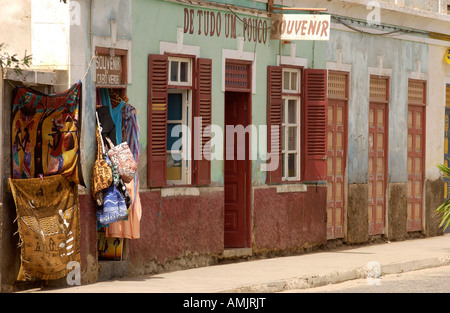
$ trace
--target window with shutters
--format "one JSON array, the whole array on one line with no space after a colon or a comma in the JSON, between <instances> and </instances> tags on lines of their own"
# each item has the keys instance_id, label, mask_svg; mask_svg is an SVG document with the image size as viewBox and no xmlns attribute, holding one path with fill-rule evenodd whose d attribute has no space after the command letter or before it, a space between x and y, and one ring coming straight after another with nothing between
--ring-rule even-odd
<instances>
[{"instance_id":1,"label":"window with shutters","mask_svg":"<svg viewBox=\"0 0 450 313\"><path fill-rule=\"evenodd\" d=\"M209 155L209 147L205 147L204 142L210 139L205 133L204 129L211 124L211 59L196 59L191 57L160 55L149 55L148 107L148 187L161 187L174 185L209 184L210 180L210 160L204 157ZM198 159L194 158L194 154L198 157L196 142L195 132L194 118L201 118L199 147L201 148L201 153Z\"/></svg>"},{"instance_id":2,"label":"window with shutters","mask_svg":"<svg viewBox=\"0 0 450 313\"><path fill-rule=\"evenodd\" d=\"M299 67L285 66L269 66L267 74L268 84L267 112L268 140L267 144L270 163L279 161L279 164L267 172L267 184L289 181L321 182L326 180L326 155L327 97L327 71L323 69L303 69ZM274 158L277 154L279 158Z\"/></svg>"},{"instance_id":3,"label":"window with shutters","mask_svg":"<svg viewBox=\"0 0 450 313\"><path fill-rule=\"evenodd\" d=\"M282 125L281 138L282 152L281 156L282 170L282 180L300 180L300 114L301 110L300 103L300 69L287 68L283 68L282 85L283 85L282 104Z\"/></svg>"}]
</instances>

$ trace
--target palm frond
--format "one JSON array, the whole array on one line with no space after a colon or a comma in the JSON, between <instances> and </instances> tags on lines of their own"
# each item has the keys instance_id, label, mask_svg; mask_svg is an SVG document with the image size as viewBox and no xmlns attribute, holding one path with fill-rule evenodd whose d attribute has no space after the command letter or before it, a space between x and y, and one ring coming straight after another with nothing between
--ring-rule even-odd
<instances>
[{"instance_id":1,"label":"palm frond","mask_svg":"<svg viewBox=\"0 0 450 313\"><path fill-rule=\"evenodd\" d=\"M437 207L435 211L439 216L441 221L439 226L441 227L443 226L445 231L445 229L450 225L450 199L446 199L442 204ZM442 164L437 164L436 166L441 170L444 175L445 176L450 177L450 167L447 166Z\"/></svg>"},{"instance_id":2,"label":"palm frond","mask_svg":"<svg viewBox=\"0 0 450 313\"><path fill-rule=\"evenodd\" d=\"M445 175L450 176L450 169L449 167L442 164L436 164L436 168L437 166Z\"/></svg>"}]
</instances>

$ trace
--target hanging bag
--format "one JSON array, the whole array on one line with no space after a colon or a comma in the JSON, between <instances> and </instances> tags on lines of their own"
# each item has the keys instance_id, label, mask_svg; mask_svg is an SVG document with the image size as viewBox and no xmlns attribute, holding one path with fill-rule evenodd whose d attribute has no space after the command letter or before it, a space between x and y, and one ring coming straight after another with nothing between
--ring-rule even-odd
<instances>
[{"instance_id":1,"label":"hanging bag","mask_svg":"<svg viewBox=\"0 0 450 313\"><path fill-rule=\"evenodd\" d=\"M127 142L123 142L115 147L110 139L107 136L106 139L110 147L107 153L113 165L117 168L119 175L125 183L131 182L137 170L137 164L129 147Z\"/></svg>"},{"instance_id":2,"label":"hanging bag","mask_svg":"<svg viewBox=\"0 0 450 313\"><path fill-rule=\"evenodd\" d=\"M99 124L96 131L97 149L97 158L94 163L92 177L91 189L93 197L97 199L97 193L109 187L113 181L112 171L110 165L106 161L104 157L103 141L101 137L101 127ZM98 115L97 117L97 123L98 121Z\"/></svg>"},{"instance_id":3,"label":"hanging bag","mask_svg":"<svg viewBox=\"0 0 450 313\"><path fill-rule=\"evenodd\" d=\"M119 191L114 183L109 186L103 192L104 197L103 202L103 207L97 210L96 213L97 219L101 224L106 225L122 220L127 216L127 205L123 196Z\"/></svg>"}]
</instances>

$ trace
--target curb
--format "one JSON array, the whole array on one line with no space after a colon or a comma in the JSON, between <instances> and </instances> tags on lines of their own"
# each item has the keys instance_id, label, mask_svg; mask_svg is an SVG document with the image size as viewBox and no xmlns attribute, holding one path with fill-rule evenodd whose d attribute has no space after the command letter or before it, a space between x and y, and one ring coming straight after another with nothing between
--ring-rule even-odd
<instances>
[{"instance_id":1,"label":"curb","mask_svg":"<svg viewBox=\"0 0 450 313\"><path fill-rule=\"evenodd\" d=\"M357 279L368 279L372 279L375 285L382 275L396 274L413 271L450 265L450 255L447 256L395 263L383 264L378 264L379 268L369 268L369 264L365 267L360 267L347 270L342 270L330 273L288 278L283 280L238 287L230 289L218 291L220 293L276 293L290 290L314 288L331 284L335 284ZM371 275L368 274L372 271Z\"/></svg>"}]
</instances>

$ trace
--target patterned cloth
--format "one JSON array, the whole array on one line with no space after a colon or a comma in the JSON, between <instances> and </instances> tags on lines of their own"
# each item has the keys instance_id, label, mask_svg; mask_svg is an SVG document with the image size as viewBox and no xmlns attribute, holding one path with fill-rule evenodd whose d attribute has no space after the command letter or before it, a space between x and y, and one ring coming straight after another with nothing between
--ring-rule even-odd
<instances>
[{"instance_id":1,"label":"patterned cloth","mask_svg":"<svg viewBox=\"0 0 450 313\"><path fill-rule=\"evenodd\" d=\"M20 87L16 91L12 106L12 141L13 179L19 179L34 178L58 174L62 174L71 181L84 186L79 159L79 145L81 113L81 84L77 83L68 90L62 93L47 95L26 87Z\"/></svg>"},{"instance_id":2,"label":"patterned cloth","mask_svg":"<svg viewBox=\"0 0 450 313\"><path fill-rule=\"evenodd\" d=\"M78 186L73 182L69 182L64 175L56 175L48 177L24 179L9 179L9 185L12 192L16 207L19 234L21 241L21 272L18 279L22 277L26 279L36 278L44 280L52 280L67 276L72 267L67 268L70 261L80 262L80 232L79 215Z\"/></svg>"}]
</instances>

